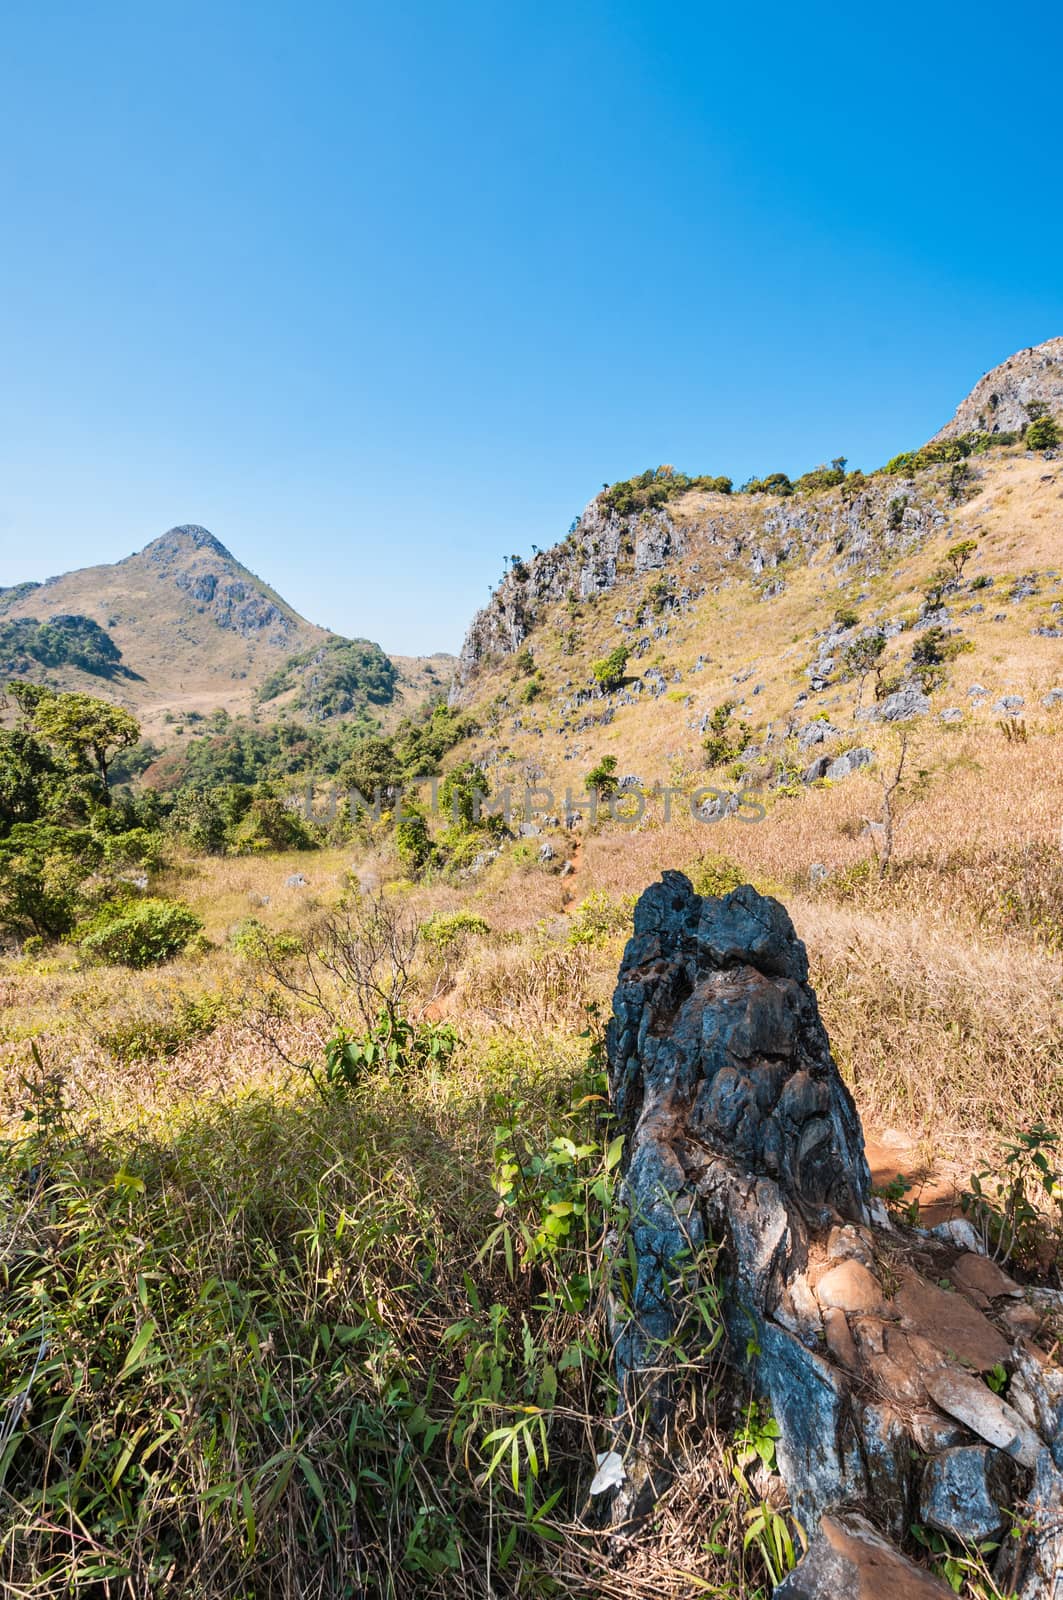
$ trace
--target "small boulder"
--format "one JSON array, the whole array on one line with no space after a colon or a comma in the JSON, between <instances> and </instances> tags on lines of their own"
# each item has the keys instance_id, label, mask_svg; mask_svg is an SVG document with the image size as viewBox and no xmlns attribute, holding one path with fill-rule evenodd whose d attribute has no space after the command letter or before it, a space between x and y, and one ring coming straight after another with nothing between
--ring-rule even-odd
<instances>
[{"instance_id":1,"label":"small boulder","mask_svg":"<svg viewBox=\"0 0 1063 1600\"><path fill-rule=\"evenodd\" d=\"M296 873L288 876L285 881L286 888L299 888L307 886L308 881L302 873Z\"/></svg>"},{"instance_id":2,"label":"small boulder","mask_svg":"<svg viewBox=\"0 0 1063 1600\"><path fill-rule=\"evenodd\" d=\"M979 1438L1012 1456L1024 1466L1034 1467L1043 1447L1040 1440L1018 1412L972 1375L957 1368L943 1368L925 1378L928 1393L939 1408L963 1424Z\"/></svg>"},{"instance_id":3,"label":"small boulder","mask_svg":"<svg viewBox=\"0 0 1063 1600\"><path fill-rule=\"evenodd\" d=\"M1022 1298L1022 1291L1018 1284L993 1261L981 1252L973 1253L969 1252L960 1256L950 1270L949 1277L963 1293L969 1290L990 1300L1002 1297Z\"/></svg>"},{"instance_id":4,"label":"small boulder","mask_svg":"<svg viewBox=\"0 0 1063 1600\"><path fill-rule=\"evenodd\" d=\"M933 1236L961 1248L966 1252L985 1255L986 1250L984 1241L970 1221L963 1217L952 1217L934 1226L930 1231Z\"/></svg>"},{"instance_id":5,"label":"small boulder","mask_svg":"<svg viewBox=\"0 0 1063 1600\"><path fill-rule=\"evenodd\" d=\"M817 718L798 731L797 740L799 747L803 749L822 743L839 732L825 719Z\"/></svg>"},{"instance_id":6,"label":"small boulder","mask_svg":"<svg viewBox=\"0 0 1063 1600\"><path fill-rule=\"evenodd\" d=\"M1010 1349L1008 1343L988 1319L962 1295L944 1290L914 1273L907 1273L892 1303L903 1319L905 1326L925 1338L946 1357L958 1359L975 1371L987 1371L1009 1359Z\"/></svg>"},{"instance_id":7,"label":"small boulder","mask_svg":"<svg viewBox=\"0 0 1063 1600\"><path fill-rule=\"evenodd\" d=\"M813 760L802 775L802 782L807 785L817 782L826 776L832 763L829 755L822 755Z\"/></svg>"},{"instance_id":8,"label":"small boulder","mask_svg":"<svg viewBox=\"0 0 1063 1600\"><path fill-rule=\"evenodd\" d=\"M1017 695L1005 695L993 704L993 711L1002 715L1016 715L1022 708L1024 704L1024 697Z\"/></svg>"},{"instance_id":9,"label":"small boulder","mask_svg":"<svg viewBox=\"0 0 1063 1600\"><path fill-rule=\"evenodd\" d=\"M962 721L963 714L961 709L952 707L943 710L938 714L941 721L947 723L956 723Z\"/></svg>"},{"instance_id":10,"label":"small boulder","mask_svg":"<svg viewBox=\"0 0 1063 1600\"><path fill-rule=\"evenodd\" d=\"M1006 1523L1005 1508L1012 1499L1015 1485L1014 1466L1008 1457L985 1445L970 1445L948 1449L930 1460L924 1472L920 1493L920 1521L964 1543L971 1544L994 1537Z\"/></svg>"},{"instance_id":11,"label":"small boulder","mask_svg":"<svg viewBox=\"0 0 1063 1600\"><path fill-rule=\"evenodd\" d=\"M871 763L874 758L874 753L870 748L858 746L842 754L829 763L824 776L831 781L839 781L849 776L855 771Z\"/></svg>"},{"instance_id":12,"label":"small boulder","mask_svg":"<svg viewBox=\"0 0 1063 1600\"><path fill-rule=\"evenodd\" d=\"M879 719L889 722L903 721L928 714L930 707L929 699L922 691L912 685L897 691L886 698L878 708Z\"/></svg>"},{"instance_id":13,"label":"small boulder","mask_svg":"<svg viewBox=\"0 0 1063 1600\"><path fill-rule=\"evenodd\" d=\"M816 1284L816 1295L821 1307L856 1314L881 1314L885 1308L881 1287L867 1267L857 1260L850 1258L831 1265Z\"/></svg>"}]
</instances>

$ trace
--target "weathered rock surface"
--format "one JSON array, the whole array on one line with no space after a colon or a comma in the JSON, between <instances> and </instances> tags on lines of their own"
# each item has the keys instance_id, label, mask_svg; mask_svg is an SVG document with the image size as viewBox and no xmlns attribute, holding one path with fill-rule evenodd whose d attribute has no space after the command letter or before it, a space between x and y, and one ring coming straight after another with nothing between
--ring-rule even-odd
<instances>
[{"instance_id":1,"label":"weathered rock surface","mask_svg":"<svg viewBox=\"0 0 1063 1600\"><path fill-rule=\"evenodd\" d=\"M1014 1476L1009 1457L982 1445L948 1448L929 1461L923 1479L920 1497L920 1520L941 1532L968 1543L992 1538L1001 1531L1007 1519L1005 1509L1014 1493Z\"/></svg>"},{"instance_id":2,"label":"weathered rock surface","mask_svg":"<svg viewBox=\"0 0 1063 1600\"><path fill-rule=\"evenodd\" d=\"M608 1035L610 1090L619 1130L626 1135L623 1195L631 1221L617 1254L636 1263L633 1279L614 1295L614 1340L623 1411L615 1434L626 1476L610 1507L614 1524L647 1511L667 1478L666 1430L688 1362L675 1360L687 1306L700 1285L717 1292L730 1361L750 1382L779 1425L776 1458L796 1517L810 1537L824 1527L784 1595L902 1594L903 1557L874 1539L857 1576L836 1579L858 1535L824 1515L839 1507L865 1509L883 1535L900 1545L923 1504L958 1537L978 1538L998 1513L1000 1492L1018 1510L1036 1476L1045 1510L1025 1552L1026 1567L1047 1566L1063 1530L1063 1372L1004 1315L1018 1311L1019 1286L960 1241L872 1226L869 1175L856 1107L834 1064L808 976L807 956L782 905L745 886L720 899L699 898L684 875L671 871L641 896L620 973ZM980 1375L1014 1375L1014 1404L994 1392ZM971 1489L967 1521L959 1483ZM930 1582L914 1568L905 1583Z\"/></svg>"},{"instance_id":3,"label":"weathered rock surface","mask_svg":"<svg viewBox=\"0 0 1063 1600\"><path fill-rule=\"evenodd\" d=\"M887 1542L865 1518L852 1514L824 1517L805 1558L775 1591L776 1600L943 1600L953 1592L946 1585L909 1561Z\"/></svg>"}]
</instances>

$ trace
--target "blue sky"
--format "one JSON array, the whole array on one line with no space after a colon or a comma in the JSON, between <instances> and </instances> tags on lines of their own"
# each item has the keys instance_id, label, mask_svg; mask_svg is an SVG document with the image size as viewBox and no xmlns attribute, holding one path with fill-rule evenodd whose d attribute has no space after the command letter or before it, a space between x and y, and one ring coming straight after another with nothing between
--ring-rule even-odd
<instances>
[{"instance_id":1,"label":"blue sky","mask_svg":"<svg viewBox=\"0 0 1063 1600\"><path fill-rule=\"evenodd\" d=\"M1016 349L1063 332L1063 243L1056 80L1063 30L1059 8L947 8L616 3L278 4L42 4L7 8L0 37L0 584L121 557L177 522L200 521L314 621L411 653L456 647L508 554L554 543L601 484L661 462L729 475L802 470L838 453L867 468L932 433L983 371Z\"/></svg>"}]
</instances>

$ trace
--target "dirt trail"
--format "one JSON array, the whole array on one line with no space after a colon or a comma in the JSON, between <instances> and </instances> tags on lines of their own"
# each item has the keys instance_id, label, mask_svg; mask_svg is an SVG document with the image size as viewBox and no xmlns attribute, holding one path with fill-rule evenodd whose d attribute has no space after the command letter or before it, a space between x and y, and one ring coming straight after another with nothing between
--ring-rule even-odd
<instances>
[{"instance_id":1,"label":"dirt trail","mask_svg":"<svg viewBox=\"0 0 1063 1600\"><path fill-rule=\"evenodd\" d=\"M581 871L582 841L577 837L573 843L573 847L570 862L573 870L563 881L564 886L562 892L562 910L564 914L571 915L576 902L576 893L575 886Z\"/></svg>"}]
</instances>

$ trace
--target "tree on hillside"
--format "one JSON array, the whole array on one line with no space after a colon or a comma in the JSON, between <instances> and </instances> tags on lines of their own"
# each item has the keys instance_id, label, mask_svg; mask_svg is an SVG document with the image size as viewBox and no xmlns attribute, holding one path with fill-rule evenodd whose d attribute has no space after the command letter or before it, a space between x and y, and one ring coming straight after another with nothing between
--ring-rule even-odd
<instances>
[{"instance_id":1,"label":"tree on hillside","mask_svg":"<svg viewBox=\"0 0 1063 1600\"><path fill-rule=\"evenodd\" d=\"M628 660L628 652L624 646L618 646L605 657L594 663L592 669L593 676L602 689L608 691L619 687L623 680Z\"/></svg>"},{"instance_id":2,"label":"tree on hillside","mask_svg":"<svg viewBox=\"0 0 1063 1600\"><path fill-rule=\"evenodd\" d=\"M956 579L960 577L968 560L978 547L975 540L967 539L952 545L946 552L946 559L951 566Z\"/></svg>"},{"instance_id":3,"label":"tree on hillside","mask_svg":"<svg viewBox=\"0 0 1063 1600\"><path fill-rule=\"evenodd\" d=\"M1027 428L1025 442L1028 448L1034 450L1045 450L1054 448L1060 443L1060 431L1058 425L1051 416L1038 416Z\"/></svg>"},{"instance_id":4,"label":"tree on hillside","mask_svg":"<svg viewBox=\"0 0 1063 1600\"><path fill-rule=\"evenodd\" d=\"M389 798L402 782L402 767L391 740L377 736L366 736L358 741L347 758L338 769L337 778L346 787L355 789L367 799L371 799L377 788Z\"/></svg>"},{"instance_id":5,"label":"tree on hillside","mask_svg":"<svg viewBox=\"0 0 1063 1600\"><path fill-rule=\"evenodd\" d=\"M36 700L30 718L32 729L51 745L75 768L94 769L100 779L105 798L109 795L108 769L116 753L139 742L140 729L136 719L122 708L80 693L57 693L49 691Z\"/></svg>"},{"instance_id":6,"label":"tree on hillside","mask_svg":"<svg viewBox=\"0 0 1063 1600\"><path fill-rule=\"evenodd\" d=\"M873 671L877 670L886 645L886 639L882 633L872 633L857 639L844 651L843 661L847 670L858 679L858 691L856 701L856 708L860 706L864 684L869 674Z\"/></svg>"}]
</instances>

